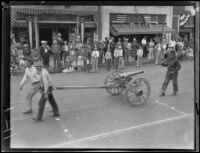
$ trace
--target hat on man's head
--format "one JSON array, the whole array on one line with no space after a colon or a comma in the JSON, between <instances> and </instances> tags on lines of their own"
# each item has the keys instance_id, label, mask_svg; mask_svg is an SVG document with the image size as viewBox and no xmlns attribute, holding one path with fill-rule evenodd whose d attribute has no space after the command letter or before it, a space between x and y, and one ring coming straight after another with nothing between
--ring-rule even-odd
<instances>
[{"instance_id":1,"label":"hat on man's head","mask_svg":"<svg viewBox=\"0 0 200 153\"><path fill-rule=\"evenodd\" d=\"M47 43L47 41L43 40L40 42L43 44Z\"/></svg>"},{"instance_id":2,"label":"hat on man's head","mask_svg":"<svg viewBox=\"0 0 200 153\"><path fill-rule=\"evenodd\" d=\"M40 60L39 62L35 62L34 65L36 67L43 67L43 64Z\"/></svg>"}]
</instances>

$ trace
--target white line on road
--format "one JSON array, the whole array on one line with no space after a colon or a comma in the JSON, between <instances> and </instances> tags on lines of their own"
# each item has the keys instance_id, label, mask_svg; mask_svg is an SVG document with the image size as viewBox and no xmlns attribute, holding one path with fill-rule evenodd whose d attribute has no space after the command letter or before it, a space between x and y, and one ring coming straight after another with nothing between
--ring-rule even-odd
<instances>
[{"instance_id":1,"label":"white line on road","mask_svg":"<svg viewBox=\"0 0 200 153\"><path fill-rule=\"evenodd\" d=\"M185 115L187 114L179 110L175 109L175 107L173 107L164 103L162 103L158 100L155 100L155 102L166 107L175 111L183 115Z\"/></svg>"},{"instance_id":2,"label":"white line on road","mask_svg":"<svg viewBox=\"0 0 200 153\"><path fill-rule=\"evenodd\" d=\"M184 115L175 117L162 120L155 121L150 123L143 124L136 126L134 126L118 130L110 132L103 133L93 136L83 138L67 142L55 145L50 147L48 145L48 148L57 148L62 146L71 144L78 143L86 141L93 141L97 139L104 138L102 137L106 137L116 134L118 134L129 131L130 130L132 130L145 127L152 126L156 124L160 124L171 121L180 119L185 118L187 118L195 114L186 114Z\"/></svg>"}]
</instances>

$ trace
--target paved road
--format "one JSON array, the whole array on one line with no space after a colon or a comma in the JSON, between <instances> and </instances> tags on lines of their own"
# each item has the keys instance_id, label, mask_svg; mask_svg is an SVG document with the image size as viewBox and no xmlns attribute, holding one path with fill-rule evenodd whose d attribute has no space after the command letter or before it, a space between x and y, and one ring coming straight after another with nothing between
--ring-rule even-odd
<instances>
[{"instance_id":1,"label":"paved road","mask_svg":"<svg viewBox=\"0 0 200 153\"><path fill-rule=\"evenodd\" d=\"M194 74L193 61L183 61L182 68L179 74L179 92L177 96L172 96L172 84L169 85L165 97L158 96L164 77L166 69L160 66L151 64L145 65L141 68L137 68L133 66L126 67L125 72L144 69L146 73L138 75L147 79L150 83L152 90L148 102L141 106L135 107L128 103L124 95L112 96L107 93L104 89L72 90L55 90L54 92L61 114L60 118L53 118L49 117L51 108L49 104L46 105L43 118L43 122L36 123L31 119L37 115L37 102L40 95L38 93L33 99L33 105L34 113L31 115L23 115L22 113L26 108L24 103L25 96L29 87L29 83L24 87L23 91L19 91L19 86L22 76L11 78L11 103L13 107L11 111L11 125L12 131L11 144L11 148L145 148L149 149L153 148L188 149L193 149L194 145ZM107 73L105 69L100 69L100 73L89 74L85 72L64 73L58 74L52 74L52 78L55 86L92 85L103 85L104 79Z\"/></svg>"}]
</instances>

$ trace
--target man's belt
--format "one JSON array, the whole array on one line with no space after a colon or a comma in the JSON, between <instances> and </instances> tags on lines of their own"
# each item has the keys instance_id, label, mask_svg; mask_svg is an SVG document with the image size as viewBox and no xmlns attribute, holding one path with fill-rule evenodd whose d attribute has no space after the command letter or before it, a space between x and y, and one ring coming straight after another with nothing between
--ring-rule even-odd
<instances>
[{"instance_id":1,"label":"man's belt","mask_svg":"<svg viewBox=\"0 0 200 153\"><path fill-rule=\"evenodd\" d=\"M32 85L39 83L41 82L39 81L35 81L37 82L33 82Z\"/></svg>"}]
</instances>

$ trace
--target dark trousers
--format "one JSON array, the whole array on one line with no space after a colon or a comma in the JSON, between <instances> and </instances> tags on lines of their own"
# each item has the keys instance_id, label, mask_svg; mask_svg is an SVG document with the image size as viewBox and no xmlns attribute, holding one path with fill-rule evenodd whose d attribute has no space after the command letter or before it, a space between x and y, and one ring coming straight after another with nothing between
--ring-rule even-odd
<instances>
[{"instance_id":1,"label":"dark trousers","mask_svg":"<svg viewBox=\"0 0 200 153\"><path fill-rule=\"evenodd\" d=\"M144 45L143 48L143 57L147 57L148 52L147 49L146 45Z\"/></svg>"},{"instance_id":2,"label":"dark trousers","mask_svg":"<svg viewBox=\"0 0 200 153\"><path fill-rule=\"evenodd\" d=\"M178 77L178 72L172 73L169 71L168 70L164 80L161 90L163 92L165 92L170 81L171 79L172 81L173 87L173 91L176 92L178 91L178 85L177 81Z\"/></svg>"},{"instance_id":3,"label":"dark trousers","mask_svg":"<svg viewBox=\"0 0 200 153\"><path fill-rule=\"evenodd\" d=\"M111 66L111 64L112 60L110 59L106 59L107 70L110 70Z\"/></svg>"},{"instance_id":4,"label":"dark trousers","mask_svg":"<svg viewBox=\"0 0 200 153\"><path fill-rule=\"evenodd\" d=\"M49 87L48 92L48 98L49 98L48 100L53 110L53 114L55 115L59 115L59 112L57 104L53 95L51 87ZM44 93L42 90L42 94L38 104L39 106L38 114L37 119L42 119L43 114L47 98L46 100L44 97Z\"/></svg>"},{"instance_id":5,"label":"dark trousers","mask_svg":"<svg viewBox=\"0 0 200 153\"><path fill-rule=\"evenodd\" d=\"M119 66L119 57L115 57L115 69L118 70Z\"/></svg>"},{"instance_id":6,"label":"dark trousers","mask_svg":"<svg viewBox=\"0 0 200 153\"><path fill-rule=\"evenodd\" d=\"M43 64L44 66L49 67L49 55L50 54L44 53L43 58Z\"/></svg>"}]
</instances>

